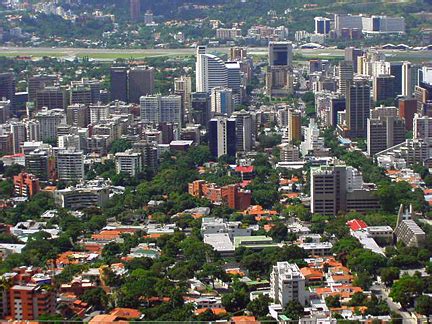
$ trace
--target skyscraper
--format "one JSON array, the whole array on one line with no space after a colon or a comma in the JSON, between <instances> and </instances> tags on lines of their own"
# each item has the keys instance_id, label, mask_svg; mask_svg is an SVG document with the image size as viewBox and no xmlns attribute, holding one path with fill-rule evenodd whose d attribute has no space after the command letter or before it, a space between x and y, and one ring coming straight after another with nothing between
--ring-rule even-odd
<instances>
[{"instance_id":1,"label":"skyscraper","mask_svg":"<svg viewBox=\"0 0 432 324\"><path fill-rule=\"evenodd\" d=\"M140 99L140 108L141 120L152 123L156 124L164 122L175 123L181 126L181 97L176 95L162 96L159 94L155 95L143 96Z\"/></svg>"},{"instance_id":2,"label":"skyscraper","mask_svg":"<svg viewBox=\"0 0 432 324\"><path fill-rule=\"evenodd\" d=\"M227 68L223 60L216 56L211 54L206 54L206 46L198 46L197 49L196 74L196 92L209 92L215 87L228 87L228 73Z\"/></svg>"},{"instance_id":3,"label":"skyscraper","mask_svg":"<svg viewBox=\"0 0 432 324\"><path fill-rule=\"evenodd\" d=\"M141 15L141 0L130 0L130 19L135 22L139 20Z\"/></svg>"},{"instance_id":4,"label":"skyscraper","mask_svg":"<svg viewBox=\"0 0 432 324\"><path fill-rule=\"evenodd\" d=\"M315 24L315 28L314 33L316 34L323 35L327 35L330 31L330 19L323 17L315 17L314 20Z\"/></svg>"},{"instance_id":5,"label":"skyscraper","mask_svg":"<svg viewBox=\"0 0 432 324\"><path fill-rule=\"evenodd\" d=\"M139 66L135 67L132 67L129 72L129 102L138 104L141 96L151 95L154 91L154 84L155 72L153 67L143 66Z\"/></svg>"},{"instance_id":6,"label":"skyscraper","mask_svg":"<svg viewBox=\"0 0 432 324\"><path fill-rule=\"evenodd\" d=\"M0 73L0 100L7 99L5 100L10 100L10 103L11 113L15 114L15 100L16 82L14 73L10 72L6 72L8 73Z\"/></svg>"},{"instance_id":7,"label":"skyscraper","mask_svg":"<svg viewBox=\"0 0 432 324\"><path fill-rule=\"evenodd\" d=\"M233 111L233 93L232 89L228 88L218 87L214 87L211 92L211 111L214 116L219 114L226 115L230 117Z\"/></svg>"},{"instance_id":8,"label":"skyscraper","mask_svg":"<svg viewBox=\"0 0 432 324\"><path fill-rule=\"evenodd\" d=\"M290 42L269 42L268 48L269 62L269 66L291 66L292 62L292 43Z\"/></svg>"},{"instance_id":9,"label":"skyscraper","mask_svg":"<svg viewBox=\"0 0 432 324\"><path fill-rule=\"evenodd\" d=\"M400 95L402 95L403 72L403 62L390 62L390 74L395 77L394 78L394 94L395 96Z\"/></svg>"},{"instance_id":10,"label":"skyscraper","mask_svg":"<svg viewBox=\"0 0 432 324\"><path fill-rule=\"evenodd\" d=\"M346 48L345 49L345 61L354 63L353 64L353 70L356 74L357 73L359 72L358 67L358 58L362 56L363 54L363 50L361 49L356 48L352 47L348 47Z\"/></svg>"},{"instance_id":11,"label":"skyscraper","mask_svg":"<svg viewBox=\"0 0 432 324\"><path fill-rule=\"evenodd\" d=\"M53 86L57 80L57 76L55 75L34 75L28 78L28 95L29 101L33 101L37 99L36 98L37 91L41 90L46 87L49 86Z\"/></svg>"},{"instance_id":12,"label":"skyscraper","mask_svg":"<svg viewBox=\"0 0 432 324\"><path fill-rule=\"evenodd\" d=\"M373 97L374 101L383 101L391 99L395 99L396 95L395 86L395 77L392 75L378 75L373 78Z\"/></svg>"},{"instance_id":13,"label":"skyscraper","mask_svg":"<svg viewBox=\"0 0 432 324\"><path fill-rule=\"evenodd\" d=\"M211 153L213 157L218 158L224 155L234 157L236 153L236 124L235 119L229 118L223 116L219 116L210 120L208 127L208 138L209 148Z\"/></svg>"},{"instance_id":14,"label":"skyscraper","mask_svg":"<svg viewBox=\"0 0 432 324\"><path fill-rule=\"evenodd\" d=\"M401 95L405 97L409 97L412 96L413 92L412 75L412 70L411 63L409 62L403 62L402 67L402 74Z\"/></svg>"},{"instance_id":15,"label":"skyscraper","mask_svg":"<svg viewBox=\"0 0 432 324\"><path fill-rule=\"evenodd\" d=\"M232 114L232 118L235 119L236 131L236 148L237 152L248 152L252 150L253 143L252 130L252 120L250 112L244 110L240 110L242 111L237 111Z\"/></svg>"},{"instance_id":16,"label":"skyscraper","mask_svg":"<svg viewBox=\"0 0 432 324\"><path fill-rule=\"evenodd\" d=\"M298 110L290 109L288 112L288 140L291 142L296 141L300 141L301 139L301 112Z\"/></svg>"},{"instance_id":17,"label":"skyscraper","mask_svg":"<svg viewBox=\"0 0 432 324\"><path fill-rule=\"evenodd\" d=\"M210 119L210 98L208 92L194 92L191 96L191 100L192 118L194 123L203 126L207 126Z\"/></svg>"},{"instance_id":18,"label":"skyscraper","mask_svg":"<svg viewBox=\"0 0 432 324\"><path fill-rule=\"evenodd\" d=\"M339 63L339 69L338 73L339 79L339 92L345 95L346 94L347 84L351 82L352 82L354 76L353 63L354 62L348 61L342 61L340 62Z\"/></svg>"},{"instance_id":19,"label":"skyscraper","mask_svg":"<svg viewBox=\"0 0 432 324\"><path fill-rule=\"evenodd\" d=\"M49 109L60 109L65 110L68 102L67 92L65 88L58 86L49 86L37 91L36 98L36 108L39 110L45 107Z\"/></svg>"},{"instance_id":20,"label":"skyscraper","mask_svg":"<svg viewBox=\"0 0 432 324\"><path fill-rule=\"evenodd\" d=\"M349 84L347 88L346 95L346 123L348 128L349 136L353 138L362 137L366 137L367 129L367 118L369 117L371 105L371 90L369 85L366 81L360 80L362 81L355 81Z\"/></svg>"},{"instance_id":21,"label":"skyscraper","mask_svg":"<svg viewBox=\"0 0 432 324\"><path fill-rule=\"evenodd\" d=\"M128 71L127 67L111 67L110 71L110 75L111 81L110 79L111 100L119 100L127 103L128 97Z\"/></svg>"}]
</instances>

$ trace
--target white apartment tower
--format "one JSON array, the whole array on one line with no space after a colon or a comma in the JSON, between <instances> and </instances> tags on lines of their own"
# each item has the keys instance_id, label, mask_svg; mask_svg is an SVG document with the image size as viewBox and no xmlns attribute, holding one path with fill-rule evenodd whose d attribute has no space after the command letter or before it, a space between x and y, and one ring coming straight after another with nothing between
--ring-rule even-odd
<instances>
[{"instance_id":1,"label":"white apartment tower","mask_svg":"<svg viewBox=\"0 0 432 324\"><path fill-rule=\"evenodd\" d=\"M57 159L57 168L58 178L61 180L73 181L80 180L84 179L84 156L82 151L68 150L65 150L58 152Z\"/></svg>"},{"instance_id":2,"label":"white apartment tower","mask_svg":"<svg viewBox=\"0 0 432 324\"><path fill-rule=\"evenodd\" d=\"M270 278L270 296L276 304L280 304L283 308L291 301L298 301L303 307L306 303L306 299L305 278L297 265L286 262L278 262L273 268Z\"/></svg>"}]
</instances>

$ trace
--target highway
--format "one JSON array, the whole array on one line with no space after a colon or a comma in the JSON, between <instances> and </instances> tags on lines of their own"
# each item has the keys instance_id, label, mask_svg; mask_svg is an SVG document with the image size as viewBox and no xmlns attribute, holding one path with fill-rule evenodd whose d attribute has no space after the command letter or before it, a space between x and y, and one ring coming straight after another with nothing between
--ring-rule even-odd
<instances>
[{"instance_id":1,"label":"highway","mask_svg":"<svg viewBox=\"0 0 432 324\"><path fill-rule=\"evenodd\" d=\"M146 57L169 56L183 56L192 55L196 52L194 48L167 49L101 49L85 48L41 47L0 47L0 56L31 56L36 57L48 56L70 58L88 56L86 57L104 60L113 60L117 58L135 58ZM432 51L411 51L389 50L382 50L390 60L432 61ZM299 54L307 58L326 58L343 57L344 51L340 49L330 48L322 49L294 49L295 54ZM263 47L249 47L248 52L252 55L267 55L267 48ZM209 48L208 51L211 52L228 53L229 47L219 47L217 48Z\"/></svg>"}]
</instances>

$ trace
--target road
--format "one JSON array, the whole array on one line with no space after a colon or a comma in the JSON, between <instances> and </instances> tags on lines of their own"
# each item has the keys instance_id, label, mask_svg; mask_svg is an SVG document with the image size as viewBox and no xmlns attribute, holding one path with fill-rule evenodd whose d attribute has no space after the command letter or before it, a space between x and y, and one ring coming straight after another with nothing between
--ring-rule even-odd
<instances>
[{"instance_id":1,"label":"road","mask_svg":"<svg viewBox=\"0 0 432 324\"><path fill-rule=\"evenodd\" d=\"M31 56L36 57L49 56L70 58L87 56L92 58L104 60L113 60L117 58L136 58L154 56L181 56L192 55L196 52L194 48L166 49L103 49L81 48L65 48L35 47L0 47L0 56ZM432 51L412 51L384 50L382 51L392 60L432 61ZM295 49L294 53L310 58L321 58L344 57L344 51L340 49L329 48L323 49ZM249 47L248 52L252 55L267 55L267 48L263 47ZM209 48L209 52L213 52L228 53L229 48L225 47Z\"/></svg>"},{"instance_id":2,"label":"road","mask_svg":"<svg viewBox=\"0 0 432 324\"><path fill-rule=\"evenodd\" d=\"M390 298L388 294L389 294L388 290L386 290L384 285L382 284L376 284L372 286L371 286L370 290L374 292L378 298L381 298L386 301L391 311L396 313L399 314L402 319L404 324L417 323L416 319L415 319L411 316L409 312L403 311L401 310L399 305L397 303L393 302L392 298Z\"/></svg>"}]
</instances>

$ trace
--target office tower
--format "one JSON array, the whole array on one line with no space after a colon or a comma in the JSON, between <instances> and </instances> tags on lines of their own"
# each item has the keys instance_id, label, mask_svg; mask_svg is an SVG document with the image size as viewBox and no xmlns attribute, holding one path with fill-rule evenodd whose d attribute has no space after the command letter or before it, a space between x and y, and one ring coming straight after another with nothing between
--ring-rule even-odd
<instances>
[{"instance_id":1,"label":"office tower","mask_svg":"<svg viewBox=\"0 0 432 324\"><path fill-rule=\"evenodd\" d=\"M297 302L304 306L306 304L307 296L305 284L306 280L296 263L290 263L286 262L278 262L273 268L270 277L270 296L276 304L280 304L282 308L286 307L289 302Z\"/></svg>"},{"instance_id":2,"label":"office tower","mask_svg":"<svg viewBox=\"0 0 432 324\"><path fill-rule=\"evenodd\" d=\"M389 107L382 106L370 110L370 117L367 122L367 151L370 157L379 152L405 141L406 137L405 123L399 116L398 109L395 107Z\"/></svg>"},{"instance_id":3,"label":"office tower","mask_svg":"<svg viewBox=\"0 0 432 324\"><path fill-rule=\"evenodd\" d=\"M213 116L218 114L227 115L229 118L234 110L232 89L228 88L216 87L211 90L211 111Z\"/></svg>"},{"instance_id":4,"label":"office tower","mask_svg":"<svg viewBox=\"0 0 432 324\"><path fill-rule=\"evenodd\" d=\"M55 84L58 80L57 76L53 75L35 75L28 78L28 95L29 101L34 101L36 100L36 96L38 91L44 89L45 87L54 86Z\"/></svg>"},{"instance_id":5,"label":"office tower","mask_svg":"<svg viewBox=\"0 0 432 324\"><path fill-rule=\"evenodd\" d=\"M207 92L194 92L191 96L191 100L192 118L194 123L202 126L207 127L208 123L210 119L210 98Z\"/></svg>"},{"instance_id":6,"label":"office tower","mask_svg":"<svg viewBox=\"0 0 432 324\"><path fill-rule=\"evenodd\" d=\"M82 151L68 150L60 150L57 155L57 175L60 180L72 181L83 180L84 178L84 156Z\"/></svg>"},{"instance_id":7,"label":"office tower","mask_svg":"<svg viewBox=\"0 0 432 324\"><path fill-rule=\"evenodd\" d=\"M330 19L322 17L315 17L314 20L315 24L315 28L314 33L317 34L321 35L325 35L329 34L330 30Z\"/></svg>"},{"instance_id":8,"label":"office tower","mask_svg":"<svg viewBox=\"0 0 432 324\"><path fill-rule=\"evenodd\" d=\"M232 61L241 61L247 58L247 49L242 47L231 47L230 49L229 60Z\"/></svg>"},{"instance_id":9,"label":"office tower","mask_svg":"<svg viewBox=\"0 0 432 324\"><path fill-rule=\"evenodd\" d=\"M67 108L67 124L75 126L82 128L86 128L89 124L90 117L89 112L89 108L87 105L81 104L72 104L74 105L69 105Z\"/></svg>"},{"instance_id":10,"label":"office tower","mask_svg":"<svg viewBox=\"0 0 432 324\"><path fill-rule=\"evenodd\" d=\"M234 104L237 105L241 103L242 101L242 85L241 70L240 63L238 62L227 62L225 63L227 70L228 84L228 88L232 89L232 93Z\"/></svg>"},{"instance_id":11,"label":"office tower","mask_svg":"<svg viewBox=\"0 0 432 324\"><path fill-rule=\"evenodd\" d=\"M288 129L288 139L290 143L294 142L301 141L302 136L301 135L301 112L298 110L289 109L288 114L288 124L289 122Z\"/></svg>"},{"instance_id":12,"label":"office tower","mask_svg":"<svg viewBox=\"0 0 432 324\"><path fill-rule=\"evenodd\" d=\"M37 91L36 96L36 110L40 110L44 107L50 109L60 109L65 110L67 106L68 98L66 89L62 87L58 86L49 86Z\"/></svg>"},{"instance_id":13,"label":"office tower","mask_svg":"<svg viewBox=\"0 0 432 324\"><path fill-rule=\"evenodd\" d=\"M266 75L266 92L268 96L275 97L284 97L288 96L293 93L293 85L294 77L291 68L287 66L272 66L267 68Z\"/></svg>"},{"instance_id":14,"label":"office tower","mask_svg":"<svg viewBox=\"0 0 432 324\"><path fill-rule=\"evenodd\" d=\"M339 92L344 95L346 95L347 86L349 86L347 84L352 82L354 77L353 64L353 62L347 61L340 61L339 64L338 76L339 78Z\"/></svg>"},{"instance_id":15,"label":"office tower","mask_svg":"<svg viewBox=\"0 0 432 324\"><path fill-rule=\"evenodd\" d=\"M153 67L143 66L138 66L136 67L132 67L129 72L129 102L138 104L141 96L151 95L154 91L154 87L155 71Z\"/></svg>"},{"instance_id":16,"label":"office tower","mask_svg":"<svg viewBox=\"0 0 432 324\"><path fill-rule=\"evenodd\" d=\"M384 101L392 99L395 99L396 95L395 88L395 77L392 75L378 75L373 78L373 99L375 102Z\"/></svg>"},{"instance_id":17,"label":"office tower","mask_svg":"<svg viewBox=\"0 0 432 324\"><path fill-rule=\"evenodd\" d=\"M94 104L96 105L91 105L89 106L90 116L90 123L95 124L95 123L99 123L101 121L107 120L110 114L110 107L107 103L106 105L100 104Z\"/></svg>"},{"instance_id":18,"label":"office tower","mask_svg":"<svg viewBox=\"0 0 432 324\"><path fill-rule=\"evenodd\" d=\"M37 149L25 155L25 170L29 173L34 175L41 181L48 181L50 178L50 160L47 152L42 150Z\"/></svg>"},{"instance_id":19,"label":"office tower","mask_svg":"<svg viewBox=\"0 0 432 324\"><path fill-rule=\"evenodd\" d=\"M292 60L293 56L292 51L292 43L290 42L269 42L268 48L269 62L269 66L291 66L292 64Z\"/></svg>"},{"instance_id":20,"label":"office tower","mask_svg":"<svg viewBox=\"0 0 432 324\"><path fill-rule=\"evenodd\" d=\"M16 81L14 73L10 72L5 72L7 73L0 73L0 100L4 100L5 99L10 101L10 112L15 115L15 97L16 85Z\"/></svg>"},{"instance_id":21,"label":"office tower","mask_svg":"<svg viewBox=\"0 0 432 324\"><path fill-rule=\"evenodd\" d=\"M197 49L196 74L196 92L209 92L215 87L228 87L228 73L227 68L224 62L218 57L214 55L210 54L206 54L206 50L205 46L198 46Z\"/></svg>"},{"instance_id":22,"label":"office tower","mask_svg":"<svg viewBox=\"0 0 432 324\"><path fill-rule=\"evenodd\" d=\"M401 98L398 100L399 110L399 115L405 122L406 131L407 130L413 130L413 123L414 115L417 111L417 101L415 98L411 97L403 97L405 98Z\"/></svg>"},{"instance_id":23,"label":"office tower","mask_svg":"<svg viewBox=\"0 0 432 324\"><path fill-rule=\"evenodd\" d=\"M181 96L182 100L182 118L184 122L185 117L188 122L192 122L193 116L192 118L191 103L192 88L191 81L192 83L191 77L187 76L182 76L179 78L174 78L174 94Z\"/></svg>"},{"instance_id":24,"label":"office tower","mask_svg":"<svg viewBox=\"0 0 432 324\"><path fill-rule=\"evenodd\" d=\"M101 85L99 80L95 79L82 79L80 82L85 86L90 88L91 96L91 103L94 104L95 104L101 101Z\"/></svg>"},{"instance_id":25,"label":"office tower","mask_svg":"<svg viewBox=\"0 0 432 324\"><path fill-rule=\"evenodd\" d=\"M131 0L129 1L130 9L130 19L135 22L139 21L140 20L141 12L141 0Z\"/></svg>"},{"instance_id":26,"label":"office tower","mask_svg":"<svg viewBox=\"0 0 432 324\"><path fill-rule=\"evenodd\" d=\"M363 50L361 49L356 48L352 47L348 47L346 48L345 49L345 61L354 63L353 64L353 70L355 73L359 73L358 64L358 58L363 56Z\"/></svg>"},{"instance_id":27,"label":"office tower","mask_svg":"<svg viewBox=\"0 0 432 324\"><path fill-rule=\"evenodd\" d=\"M41 140L46 141L55 141L57 137L57 126L65 122L65 115L63 110L59 109L55 109L49 110L45 109L40 111L35 115L35 119L39 122L40 126L40 132Z\"/></svg>"},{"instance_id":28,"label":"office tower","mask_svg":"<svg viewBox=\"0 0 432 324\"><path fill-rule=\"evenodd\" d=\"M404 63L402 62L390 62L390 74L395 77L394 78L394 90L395 96L402 95L403 74L403 67Z\"/></svg>"},{"instance_id":29,"label":"office tower","mask_svg":"<svg viewBox=\"0 0 432 324\"><path fill-rule=\"evenodd\" d=\"M332 97L330 100L330 124L332 127L336 127L338 123L338 113L344 111L346 108L346 98L340 95L338 96Z\"/></svg>"},{"instance_id":30,"label":"office tower","mask_svg":"<svg viewBox=\"0 0 432 324\"><path fill-rule=\"evenodd\" d=\"M111 100L117 100L127 102L128 92L128 71L127 67L111 67L110 72L110 84Z\"/></svg>"},{"instance_id":31,"label":"office tower","mask_svg":"<svg viewBox=\"0 0 432 324\"><path fill-rule=\"evenodd\" d=\"M22 143L26 140L26 133L25 124L21 122L11 122L10 125L10 131L12 135L12 139L13 153L16 154L21 152L21 147Z\"/></svg>"},{"instance_id":32,"label":"office tower","mask_svg":"<svg viewBox=\"0 0 432 324\"><path fill-rule=\"evenodd\" d=\"M0 124L6 123L10 116L10 101L8 100L2 100L0 97Z\"/></svg>"},{"instance_id":33,"label":"office tower","mask_svg":"<svg viewBox=\"0 0 432 324\"><path fill-rule=\"evenodd\" d=\"M236 152L248 152L252 150L253 143L252 132L252 118L250 113L244 110L240 110L242 111L237 111L233 113L231 117L235 120L236 130Z\"/></svg>"},{"instance_id":34,"label":"office tower","mask_svg":"<svg viewBox=\"0 0 432 324\"><path fill-rule=\"evenodd\" d=\"M176 124L181 125L181 97L176 95L162 96L160 94L156 95L144 96L140 98L140 112L141 120L151 123L157 124L163 122L178 123Z\"/></svg>"},{"instance_id":35,"label":"office tower","mask_svg":"<svg viewBox=\"0 0 432 324\"><path fill-rule=\"evenodd\" d=\"M82 104L87 106L91 104L92 102L92 92L90 87L85 85L81 83L72 83L70 90L70 103L71 105L78 104Z\"/></svg>"},{"instance_id":36,"label":"office tower","mask_svg":"<svg viewBox=\"0 0 432 324\"><path fill-rule=\"evenodd\" d=\"M409 97L412 96L414 88L412 82L412 75L413 71L412 70L411 63L409 62L403 62L402 67L402 74L401 95L405 97Z\"/></svg>"},{"instance_id":37,"label":"office tower","mask_svg":"<svg viewBox=\"0 0 432 324\"><path fill-rule=\"evenodd\" d=\"M56 311L56 296L54 291L44 289L42 286L34 284L24 284L15 285L10 288L10 299L8 300L10 313L11 318L18 321L36 320L43 315L54 315Z\"/></svg>"},{"instance_id":38,"label":"office tower","mask_svg":"<svg viewBox=\"0 0 432 324\"><path fill-rule=\"evenodd\" d=\"M174 139L174 132L175 126L173 123L161 122L163 123L159 123L157 128L159 132L160 130L161 136L161 144L170 144Z\"/></svg>"},{"instance_id":39,"label":"office tower","mask_svg":"<svg viewBox=\"0 0 432 324\"><path fill-rule=\"evenodd\" d=\"M363 27L362 20L362 16L347 14L335 14L334 16L335 26L335 30L336 34L338 37L342 36L344 30L357 30L361 32Z\"/></svg>"},{"instance_id":40,"label":"office tower","mask_svg":"<svg viewBox=\"0 0 432 324\"><path fill-rule=\"evenodd\" d=\"M341 212L355 211L364 212L372 210L376 210L380 208L379 201L375 194L376 189L375 185L364 183L362 175L358 170L350 166L342 165L333 165L329 166L311 167L310 185L311 195L311 212L315 214L328 215L332 216L337 215Z\"/></svg>"},{"instance_id":41,"label":"office tower","mask_svg":"<svg viewBox=\"0 0 432 324\"><path fill-rule=\"evenodd\" d=\"M346 93L346 125L348 129L349 135L352 138L362 137L366 137L367 129L367 118L369 117L371 105L371 97L370 95L371 91L370 87L366 81L354 81L353 83L349 84Z\"/></svg>"},{"instance_id":42,"label":"office tower","mask_svg":"<svg viewBox=\"0 0 432 324\"><path fill-rule=\"evenodd\" d=\"M124 152L119 152L115 154L115 164L117 173L124 173L129 175L133 177L137 176L143 169L141 153L133 152L133 150L128 150Z\"/></svg>"},{"instance_id":43,"label":"office tower","mask_svg":"<svg viewBox=\"0 0 432 324\"><path fill-rule=\"evenodd\" d=\"M210 120L208 127L208 140L210 152L214 158L218 158L224 155L235 157L236 153L236 130L235 119L229 118L223 116L219 116Z\"/></svg>"}]
</instances>

